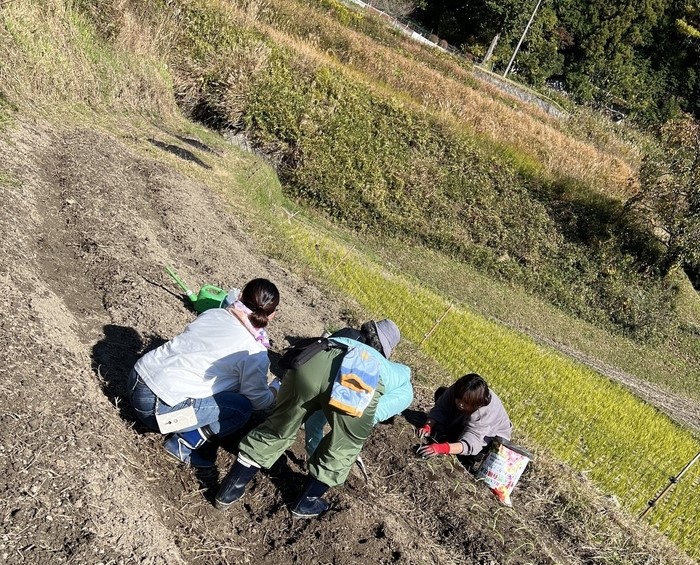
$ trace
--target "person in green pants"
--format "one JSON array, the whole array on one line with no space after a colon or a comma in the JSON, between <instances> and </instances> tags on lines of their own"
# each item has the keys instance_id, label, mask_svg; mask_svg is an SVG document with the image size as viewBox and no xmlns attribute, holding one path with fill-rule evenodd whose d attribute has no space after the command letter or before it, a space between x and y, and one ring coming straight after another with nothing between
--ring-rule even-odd
<instances>
[{"instance_id":1,"label":"person in green pants","mask_svg":"<svg viewBox=\"0 0 700 565\"><path fill-rule=\"evenodd\" d=\"M322 409L332 429L323 439L309 461L309 478L291 510L294 516L301 517L312 517L320 515L328 509L328 504L322 497L328 489L343 484L373 427L377 404L384 390L383 379L400 374L403 378L410 379L410 370L407 366L389 361L389 357L400 340L400 331L392 320L382 320L378 322L369 321L361 326L362 341L345 337L334 337L329 341L337 346L318 353L296 370L289 370L283 379L273 414L263 423L249 433L240 443L237 461L224 479L216 496L216 508L225 509L242 496L247 485L261 467L269 469L284 451L293 443L302 424L315 412ZM343 360L349 349L355 349L371 357L379 373L379 378L371 399L360 416L352 416L334 407L331 393Z\"/></svg>"}]
</instances>

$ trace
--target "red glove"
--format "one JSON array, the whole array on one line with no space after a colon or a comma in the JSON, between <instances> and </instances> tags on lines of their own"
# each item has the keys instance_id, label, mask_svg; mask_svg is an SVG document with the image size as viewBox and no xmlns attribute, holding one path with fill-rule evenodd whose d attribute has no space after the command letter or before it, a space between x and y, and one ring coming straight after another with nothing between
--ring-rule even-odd
<instances>
[{"instance_id":1,"label":"red glove","mask_svg":"<svg viewBox=\"0 0 700 565\"><path fill-rule=\"evenodd\" d=\"M430 444L421 446L417 451L417 454L422 457L431 457L439 455L446 455L450 453L450 443L437 443L435 444Z\"/></svg>"},{"instance_id":2,"label":"red glove","mask_svg":"<svg viewBox=\"0 0 700 565\"><path fill-rule=\"evenodd\" d=\"M431 435L432 430L431 426L429 424L425 424L425 425L417 430L417 436L422 439L427 437Z\"/></svg>"}]
</instances>

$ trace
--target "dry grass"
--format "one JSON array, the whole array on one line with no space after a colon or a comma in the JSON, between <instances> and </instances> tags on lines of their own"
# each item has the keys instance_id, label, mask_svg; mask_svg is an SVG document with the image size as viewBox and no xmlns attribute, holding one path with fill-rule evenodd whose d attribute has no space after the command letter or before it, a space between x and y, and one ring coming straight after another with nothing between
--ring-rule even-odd
<instances>
[{"instance_id":1,"label":"dry grass","mask_svg":"<svg viewBox=\"0 0 700 565\"><path fill-rule=\"evenodd\" d=\"M131 2L119 2L119 19L112 23L116 33L109 48L95 34L94 28L68 4L60 0L50 0L46 2L12 2L5 5L0 12L0 78L5 96L22 107L29 105L46 108L61 104L71 105L76 104L135 112L170 114L176 110L170 85L165 73L166 65L160 54L168 52L172 36L170 24L163 18L152 20L131 7Z\"/></svg>"},{"instance_id":2,"label":"dry grass","mask_svg":"<svg viewBox=\"0 0 700 565\"><path fill-rule=\"evenodd\" d=\"M184 57L174 66L173 77L181 108L185 113L196 115L197 107L204 104L211 115L225 115L228 123L238 127L242 127L241 121L254 78L267 63L271 50L262 40L240 45L226 50L224 57L213 57L200 62ZM204 88L200 76L223 76L224 78L210 91Z\"/></svg>"},{"instance_id":3,"label":"dry grass","mask_svg":"<svg viewBox=\"0 0 700 565\"><path fill-rule=\"evenodd\" d=\"M243 16L241 23L245 26L252 25L253 23L258 21L265 12L269 11L270 5L267 0L242 0L241 4L242 4L241 12Z\"/></svg>"},{"instance_id":4,"label":"dry grass","mask_svg":"<svg viewBox=\"0 0 700 565\"><path fill-rule=\"evenodd\" d=\"M121 0L122 9L118 11L121 21L117 23L118 33L114 41L114 46L120 51L141 57L145 57L155 60L161 59L162 55L169 52L174 48L175 36L174 23L166 13L154 13L149 15L149 21L144 21L144 15L133 9L128 8L129 0Z\"/></svg>"},{"instance_id":5,"label":"dry grass","mask_svg":"<svg viewBox=\"0 0 700 565\"><path fill-rule=\"evenodd\" d=\"M340 24L334 18L303 3L295 5L294 20L318 23L318 32L301 37L261 22L276 6L273 0L247 0L239 5L217 2L210 3L242 28L258 28L277 43L297 53L301 59L342 70L386 95L434 112L456 128L466 128L494 143L513 148L526 160L554 178L574 178L611 194L623 197L629 189L629 179L634 176L638 156L629 151L601 150L592 144L571 137L563 124L540 111L502 93L489 83L476 79L460 62L404 38L397 38L400 50L367 40L366 36ZM176 25L169 13L144 13L140 3L127 0L115 2L110 49L105 48L86 23L61 0L49 0L48 6L33 2L13 2L2 7L0 34L0 77L5 95L15 102L30 101L44 108L61 101L133 112L173 113L175 109L166 62L173 57ZM225 95L220 100L233 123L244 109L248 85L267 60L269 49L262 42L259 49L227 53ZM202 76L202 69L190 69L181 61L177 61L175 82L184 102L199 99L201 85L188 82L188 76ZM222 57L204 64L217 66L225 63ZM328 41L343 47L338 49L326 48ZM285 26L294 29L292 20Z\"/></svg>"},{"instance_id":6,"label":"dry grass","mask_svg":"<svg viewBox=\"0 0 700 565\"><path fill-rule=\"evenodd\" d=\"M629 192L629 178L634 177L639 155L627 147L611 144L612 151L604 151L587 142L573 138L562 123L541 111L503 93L485 81L481 81L456 63L448 64L449 72L444 72L445 65L440 61L439 71L425 64L425 60L438 58L427 48L409 40L401 41L401 51L368 40L366 36L342 25L330 16L320 14L313 7L299 5L297 15L300 21L317 21L321 29L317 34L302 37L267 26L263 29L271 38L305 58L311 58L347 72L349 67L366 83L375 88L387 87L394 96L409 97L419 106L441 113L460 127L464 126L494 142L514 148L519 152L534 158L549 175L560 178L572 177L612 195L623 197ZM344 52L340 53L325 46L326 41L344 45ZM478 88L471 87L477 82Z\"/></svg>"}]
</instances>

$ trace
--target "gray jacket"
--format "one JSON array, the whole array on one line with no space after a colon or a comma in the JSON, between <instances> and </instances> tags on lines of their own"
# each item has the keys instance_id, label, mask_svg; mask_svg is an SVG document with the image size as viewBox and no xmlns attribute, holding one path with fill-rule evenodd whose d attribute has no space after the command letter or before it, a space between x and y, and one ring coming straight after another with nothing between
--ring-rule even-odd
<instances>
[{"instance_id":1,"label":"gray jacket","mask_svg":"<svg viewBox=\"0 0 700 565\"><path fill-rule=\"evenodd\" d=\"M449 442L460 442L463 446L462 455L473 455L477 454L492 441L495 436L500 436L507 440L511 440L512 425L505 409L500 399L493 390L490 390L491 401L487 406L480 408L470 415L466 415L458 410L455 401L454 385L445 390L427 416L441 426Z\"/></svg>"}]
</instances>

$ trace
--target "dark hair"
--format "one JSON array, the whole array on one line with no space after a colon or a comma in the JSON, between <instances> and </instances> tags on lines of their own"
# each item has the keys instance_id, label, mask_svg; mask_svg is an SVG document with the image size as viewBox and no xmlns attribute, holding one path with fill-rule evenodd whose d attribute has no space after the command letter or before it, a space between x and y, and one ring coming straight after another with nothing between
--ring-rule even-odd
<instances>
[{"instance_id":1,"label":"dark hair","mask_svg":"<svg viewBox=\"0 0 700 565\"><path fill-rule=\"evenodd\" d=\"M280 297L278 289L273 283L266 279L261 278L257 278L248 282L243 289L240 296L240 301L252 312L247 316L252 325L257 328L263 328L267 326L268 322L268 318L276 309L279 303Z\"/></svg>"},{"instance_id":2,"label":"dark hair","mask_svg":"<svg viewBox=\"0 0 700 565\"><path fill-rule=\"evenodd\" d=\"M360 330L363 336L364 340L363 342L378 351L384 356L383 348L377 332L377 330L375 322L370 320L366 322L361 326Z\"/></svg>"},{"instance_id":3,"label":"dark hair","mask_svg":"<svg viewBox=\"0 0 700 565\"><path fill-rule=\"evenodd\" d=\"M475 373L470 373L459 378L454 385L455 399L460 400L466 405L464 411L470 414L474 412L481 407L487 406L491 400L491 395L486 381L479 375Z\"/></svg>"}]
</instances>

